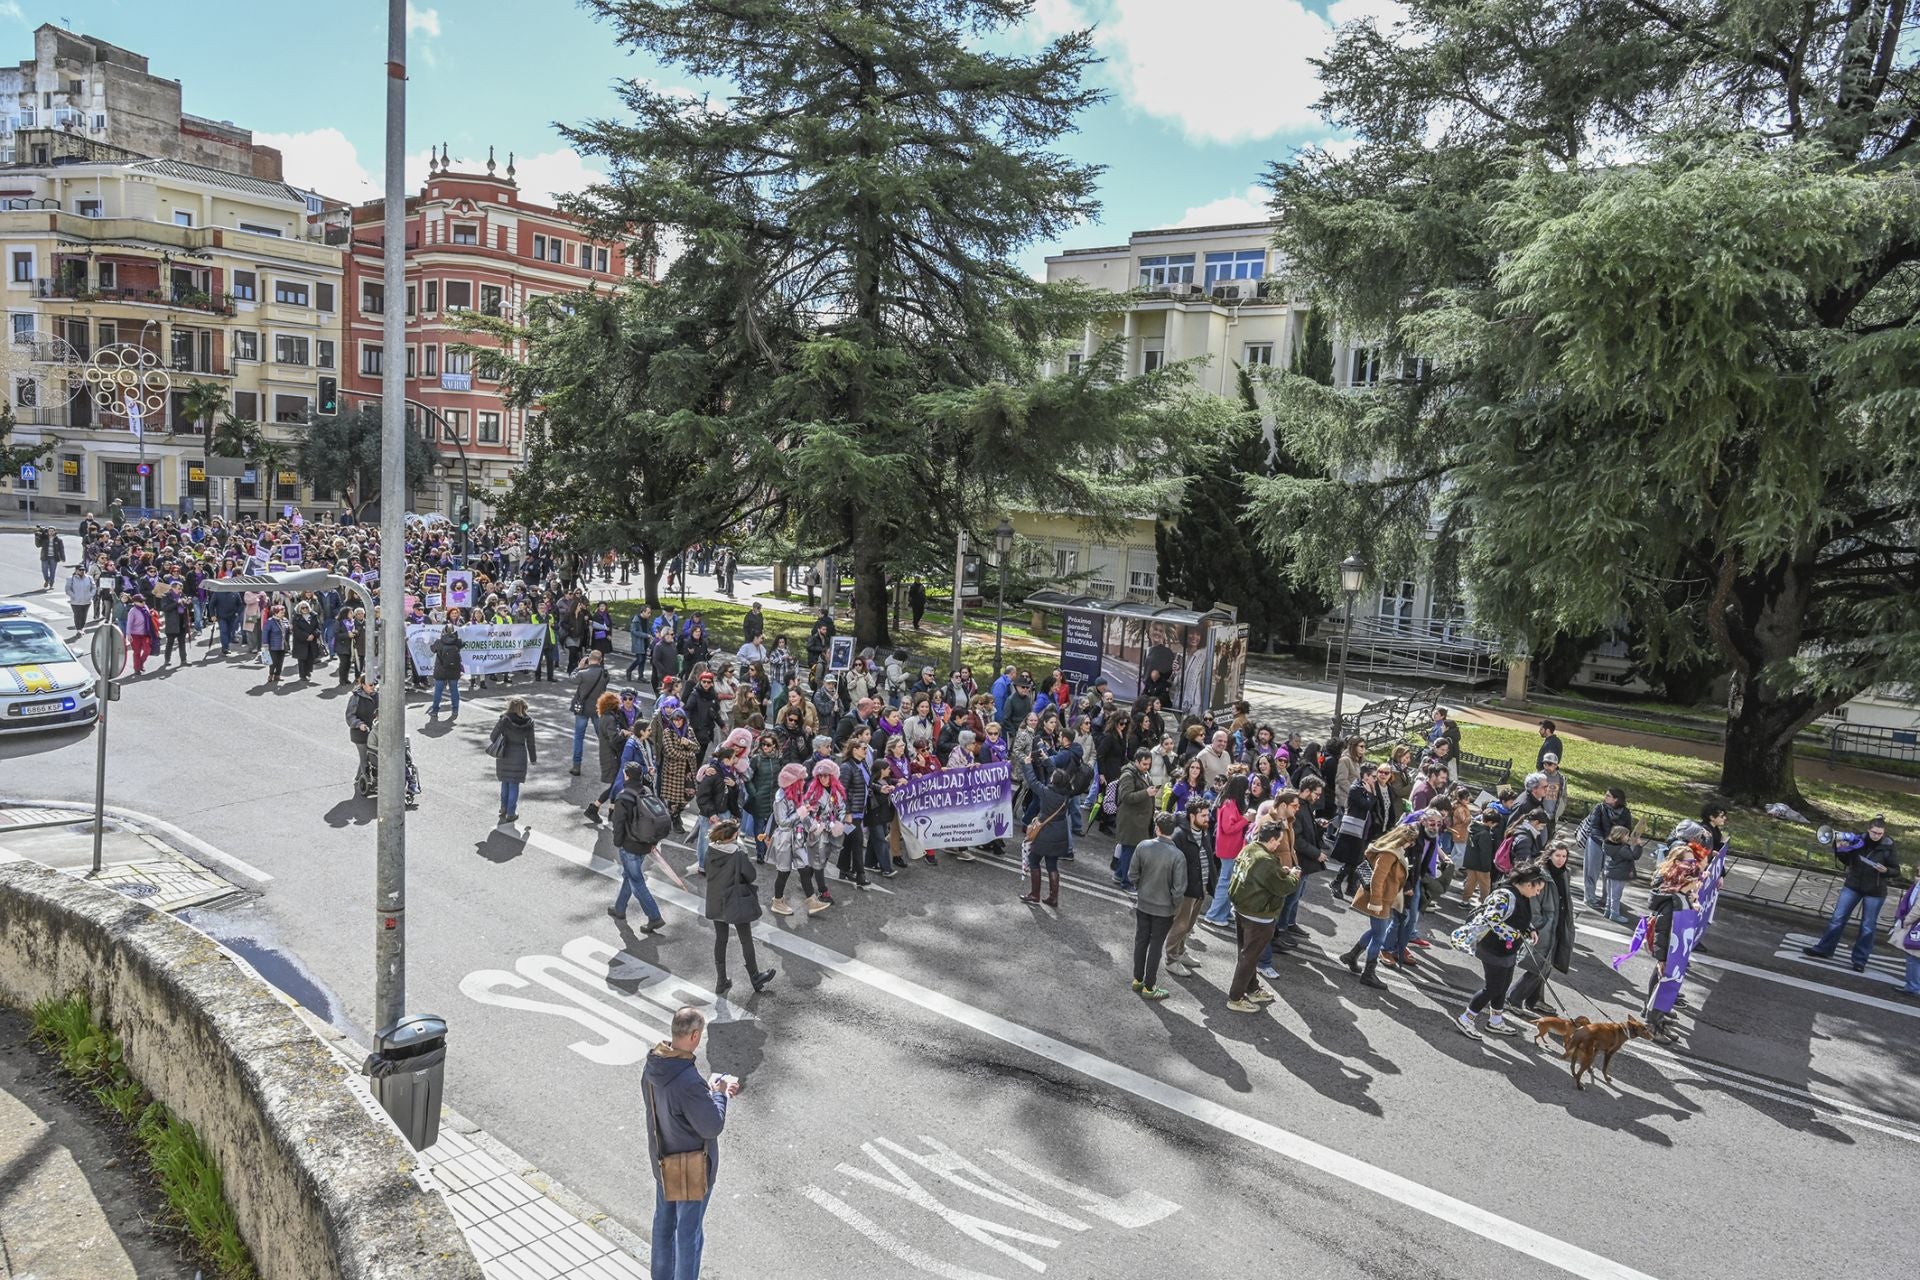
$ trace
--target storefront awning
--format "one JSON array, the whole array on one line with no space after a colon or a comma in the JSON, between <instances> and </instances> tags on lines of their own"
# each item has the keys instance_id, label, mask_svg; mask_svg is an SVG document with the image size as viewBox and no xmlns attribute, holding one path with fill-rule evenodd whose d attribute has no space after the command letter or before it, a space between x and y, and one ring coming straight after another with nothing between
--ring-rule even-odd
<instances>
[{"instance_id":1,"label":"storefront awning","mask_svg":"<svg viewBox=\"0 0 1920 1280\"><path fill-rule=\"evenodd\" d=\"M1236 619L1232 612L1219 609L1200 611L1169 605L1158 606L1126 598L1105 598L1088 595L1074 595L1064 591L1048 589L1032 593L1023 603L1027 608L1049 612L1078 611L1165 621L1185 625L1196 625L1207 622L1230 622Z\"/></svg>"}]
</instances>

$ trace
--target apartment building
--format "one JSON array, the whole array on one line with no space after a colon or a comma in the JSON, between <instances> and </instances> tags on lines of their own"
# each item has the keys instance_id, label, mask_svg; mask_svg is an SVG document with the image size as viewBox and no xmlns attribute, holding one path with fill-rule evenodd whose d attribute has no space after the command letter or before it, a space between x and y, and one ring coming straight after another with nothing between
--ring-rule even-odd
<instances>
[{"instance_id":1,"label":"apartment building","mask_svg":"<svg viewBox=\"0 0 1920 1280\"><path fill-rule=\"evenodd\" d=\"M184 113L181 81L152 74L146 56L48 23L34 29L34 57L0 70L0 164L50 164L70 159L125 160L142 157L174 159L274 182L282 179L282 158L278 150L255 143L251 132L232 123Z\"/></svg>"},{"instance_id":2,"label":"apartment building","mask_svg":"<svg viewBox=\"0 0 1920 1280\"><path fill-rule=\"evenodd\" d=\"M55 455L37 479L34 509L56 515L100 510L117 498L129 509L218 511L329 507L335 495L306 491L290 468L216 484L207 465L207 433L224 411L265 425L268 437L292 451L309 411L332 396L342 349L343 252L308 238L308 198L282 183L173 159L0 167L0 252L5 258L6 341L0 347L17 440L50 442ZM218 388L219 411L191 413L196 389ZM12 506L25 505L22 480L12 476Z\"/></svg>"},{"instance_id":3,"label":"apartment building","mask_svg":"<svg viewBox=\"0 0 1920 1280\"><path fill-rule=\"evenodd\" d=\"M404 300L385 297L383 200L355 206L342 222L348 245L343 397L349 405L378 404L387 359L383 327L387 307L404 305L406 318L405 364L409 420L423 425L441 457L435 493L416 495L422 509L453 513L469 505L476 519L486 518L524 456L526 413L506 404L499 386L475 370L467 346L484 344L456 323L462 312L512 316L536 297L618 285L630 272L622 245L592 242L569 215L521 197L510 154L502 173L491 150L483 172L455 172L442 148L417 196L407 199L405 227L406 284Z\"/></svg>"},{"instance_id":4,"label":"apartment building","mask_svg":"<svg viewBox=\"0 0 1920 1280\"><path fill-rule=\"evenodd\" d=\"M1307 309L1304 300L1292 297L1277 274L1271 251L1271 222L1136 231L1124 245L1067 250L1046 259L1048 282L1074 281L1117 295L1115 310L1103 321L1091 325L1050 363L1050 372L1070 371L1114 339L1121 340L1125 371L1137 376L1180 361L1195 361L1191 378L1203 389L1222 396L1237 396L1240 367L1284 364L1299 337ZM1141 513L1121 538L1099 537L1086 524L1060 512L1015 512L1011 518L1018 534L1036 547L1035 557L1069 588L1104 598L1158 599L1158 559L1154 541L1155 513Z\"/></svg>"}]
</instances>

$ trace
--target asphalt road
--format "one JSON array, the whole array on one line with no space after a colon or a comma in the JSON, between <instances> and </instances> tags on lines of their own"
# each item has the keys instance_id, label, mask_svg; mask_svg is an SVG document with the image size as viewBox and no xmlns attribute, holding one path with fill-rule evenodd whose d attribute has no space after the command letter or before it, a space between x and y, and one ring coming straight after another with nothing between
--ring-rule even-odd
<instances>
[{"instance_id":1,"label":"asphalt road","mask_svg":"<svg viewBox=\"0 0 1920 1280\"><path fill-rule=\"evenodd\" d=\"M1421 981L1391 973L1385 994L1359 988L1331 958L1360 927L1316 885L1302 918L1315 938L1282 968L1281 1000L1257 1017L1224 1009L1229 943L1206 935L1203 972L1157 1006L1130 994L1131 911L1104 886L1106 849L1088 843L1058 914L1018 904L1016 873L993 860L912 868L873 894L848 888L822 917L762 918L762 952L781 972L770 993L735 997L709 1033L708 1062L747 1083L731 1115L709 1227L709 1275L727 1278L1229 1275L1278 1264L1314 1277L1437 1275L1739 1277L1825 1272L1843 1243L1851 1276L1905 1276L1917 1240L1899 1191L1920 1140L1920 1009L1885 982L1776 955L1788 925L1724 910L1691 992L1690 1037L1677 1052L1631 1045L1615 1063L1615 1084L1575 1092L1561 1063L1522 1041L1470 1043L1449 1024L1478 971L1438 946ZM637 1065L677 1003L712 999L711 933L688 896L666 891L667 930L643 937L604 915L615 887L606 838L580 819L596 781L566 774L570 725L560 684L532 690L541 755L514 830L494 828L497 793L482 745L505 694L469 697L457 722L427 725L419 698L408 715L427 793L408 823L410 1006L450 1020L449 1102L643 1235L652 1205ZM332 685L265 687L258 667L198 660L130 683L113 710L109 802L172 822L271 877L228 924L283 946L331 994L339 1021L363 1029L372 999L373 804L353 798L340 694ZM91 796L94 746L88 734L0 739L0 797L74 800ZM1646 976L1640 961L1612 973L1621 932L1583 916L1575 973L1556 987L1570 1012L1624 1016ZM60 614L63 600L41 594L26 536L0 533L0 595Z\"/></svg>"}]
</instances>

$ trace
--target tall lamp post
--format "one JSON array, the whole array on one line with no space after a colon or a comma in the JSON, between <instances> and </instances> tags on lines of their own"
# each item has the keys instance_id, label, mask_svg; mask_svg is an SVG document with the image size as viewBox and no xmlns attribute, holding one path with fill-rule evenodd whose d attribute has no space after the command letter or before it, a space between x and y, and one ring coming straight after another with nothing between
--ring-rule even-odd
<instances>
[{"instance_id":1,"label":"tall lamp post","mask_svg":"<svg viewBox=\"0 0 1920 1280\"><path fill-rule=\"evenodd\" d=\"M1364 584L1367 566L1355 551L1339 564L1341 588L1345 596L1345 608L1331 737L1340 737L1347 675L1348 650L1355 601Z\"/></svg>"},{"instance_id":2,"label":"tall lamp post","mask_svg":"<svg viewBox=\"0 0 1920 1280\"><path fill-rule=\"evenodd\" d=\"M1007 518L1003 516L994 533L998 572L994 668L996 675L1003 669L1003 643L1006 564L1014 542L1015 532Z\"/></svg>"}]
</instances>

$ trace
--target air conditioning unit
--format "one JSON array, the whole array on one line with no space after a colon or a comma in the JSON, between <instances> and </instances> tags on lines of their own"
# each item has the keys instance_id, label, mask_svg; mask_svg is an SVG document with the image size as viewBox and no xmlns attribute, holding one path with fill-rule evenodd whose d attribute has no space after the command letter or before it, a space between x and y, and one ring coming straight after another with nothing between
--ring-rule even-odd
<instances>
[{"instance_id":1,"label":"air conditioning unit","mask_svg":"<svg viewBox=\"0 0 1920 1280\"><path fill-rule=\"evenodd\" d=\"M1246 301L1254 295L1255 282L1238 280L1222 280L1215 282L1212 288L1212 297L1218 301Z\"/></svg>"},{"instance_id":2,"label":"air conditioning unit","mask_svg":"<svg viewBox=\"0 0 1920 1280\"><path fill-rule=\"evenodd\" d=\"M1200 287L1190 282L1179 282L1166 285L1166 291L1169 296L1179 298L1197 296L1200 292Z\"/></svg>"}]
</instances>

